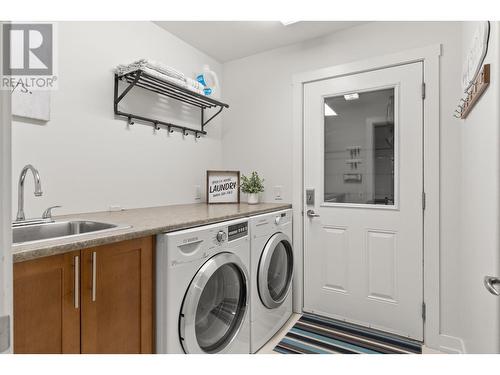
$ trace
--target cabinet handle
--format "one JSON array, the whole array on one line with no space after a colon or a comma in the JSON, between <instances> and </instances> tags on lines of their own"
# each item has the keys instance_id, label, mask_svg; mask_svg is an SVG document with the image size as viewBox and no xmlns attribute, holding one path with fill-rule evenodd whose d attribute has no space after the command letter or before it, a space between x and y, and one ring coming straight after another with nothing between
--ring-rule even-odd
<instances>
[{"instance_id":1,"label":"cabinet handle","mask_svg":"<svg viewBox=\"0 0 500 375\"><path fill-rule=\"evenodd\" d=\"M79 267L80 269L79 262L79 256L75 256L74 259L74 305L75 309L79 309Z\"/></svg>"},{"instance_id":2,"label":"cabinet handle","mask_svg":"<svg viewBox=\"0 0 500 375\"><path fill-rule=\"evenodd\" d=\"M96 300L96 261L97 263L96 257L96 253L95 250L92 254L92 301L95 302Z\"/></svg>"}]
</instances>

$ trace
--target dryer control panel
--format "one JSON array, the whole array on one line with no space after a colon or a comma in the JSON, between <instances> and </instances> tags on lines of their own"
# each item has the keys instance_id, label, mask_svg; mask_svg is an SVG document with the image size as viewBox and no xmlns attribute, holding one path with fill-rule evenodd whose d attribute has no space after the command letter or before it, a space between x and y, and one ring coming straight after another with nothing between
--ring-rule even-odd
<instances>
[{"instance_id":1,"label":"dryer control panel","mask_svg":"<svg viewBox=\"0 0 500 375\"><path fill-rule=\"evenodd\" d=\"M241 222L243 223L239 223L228 226L228 241L231 241L248 235L248 222Z\"/></svg>"}]
</instances>

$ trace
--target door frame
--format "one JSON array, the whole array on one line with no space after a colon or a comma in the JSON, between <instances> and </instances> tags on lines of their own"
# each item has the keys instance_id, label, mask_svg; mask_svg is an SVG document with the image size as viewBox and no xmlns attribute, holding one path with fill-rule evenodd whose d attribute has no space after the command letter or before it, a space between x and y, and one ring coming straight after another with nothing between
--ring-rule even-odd
<instances>
[{"instance_id":1,"label":"door frame","mask_svg":"<svg viewBox=\"0 0 500 375\"><path fill-rule=\"evenodd\" d=\"M293 213L293 237L295 256L293 295L293 307L295 312L301 313L303 306L303 281L304 219L304 116L304 84L312 82L418 62L423 64L423 82L425 82L425 99L423 105L423 153L425 204L424 218L423 259L423 297L425 305L424 334L424 345L442 351L462 351L463 344L461 339L442 334L440 318L440 124L440 57L442 53L441 43L429 46L392 54L296 74L293 77L293 189L292 202L295 209Z\"/></svg>"},{"instance_id":2,"label":"door frame","mask_svg":"<svg viewBox=\"0 0 500 375\"><path fill-rule=\"evenodd\" d=\"M11 163L11 98L10 91L2 90L0 93L0 191L0 295L0 317L5 316L10 316L10 346L5 353L11 353L13 350L13 315L13 268L11 246L11 238L12 236L11 223L12 218L11 213ZM6 22L0 22L0 52L2 49L2 25Z\"/></svg>"}]
</instances>

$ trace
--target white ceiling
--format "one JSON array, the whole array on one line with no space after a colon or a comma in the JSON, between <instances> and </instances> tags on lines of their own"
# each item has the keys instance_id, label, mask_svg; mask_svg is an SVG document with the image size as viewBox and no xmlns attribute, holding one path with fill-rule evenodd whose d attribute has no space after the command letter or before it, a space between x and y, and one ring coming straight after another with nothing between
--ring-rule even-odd
<instances>
[{"instance_id":1,"label":"white ceiling","mask_svg":"<svg viewBox=\"0 0 500 375\"><path fill-rule=\"evenodd\" d=\"M285 26L280 21L155 21L156 24L193 46L222 63L276 48L315 38L363 23L363 22L329 21L302 21Z\"/></svg>"}]
</instances>

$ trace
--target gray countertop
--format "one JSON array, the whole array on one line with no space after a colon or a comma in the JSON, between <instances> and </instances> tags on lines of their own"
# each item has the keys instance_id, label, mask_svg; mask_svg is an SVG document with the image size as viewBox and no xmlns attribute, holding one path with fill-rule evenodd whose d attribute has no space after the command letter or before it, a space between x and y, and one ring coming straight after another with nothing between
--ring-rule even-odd
<instances>
[{"instance_id":1,"label":"gray countertop","mask_svg":"<svg viewBox=\"0 0 500 375\"><path fill-rule=\"evenodd\" d=\"M133 227L101 233L90 233L77 237L53 239L41 242L13 245L13 262L20 262L106 244L178 230L233 219L251 216L283 209L291 208L291 204L264 203L249 205L244 203L211 205L201 203L147 208L133 209L116 212L101 212L69 215L55 217L56 220L64 220L73 219L97 221L123 225L129 225Z\"/></svg>"}]
</instances>

